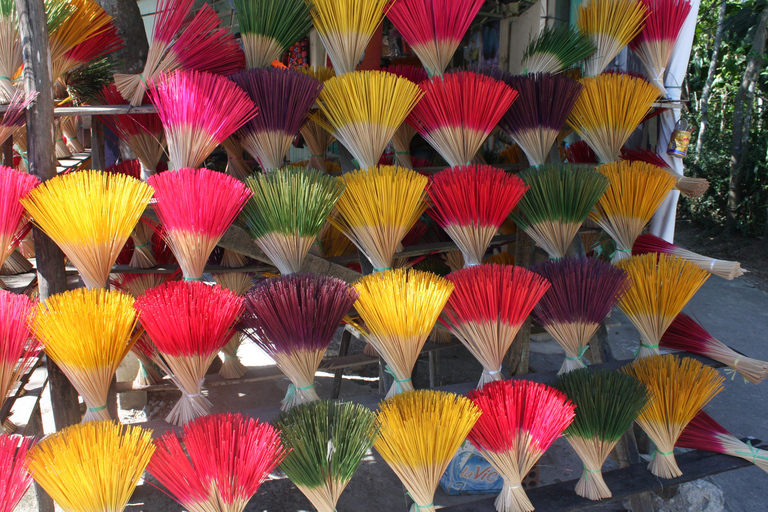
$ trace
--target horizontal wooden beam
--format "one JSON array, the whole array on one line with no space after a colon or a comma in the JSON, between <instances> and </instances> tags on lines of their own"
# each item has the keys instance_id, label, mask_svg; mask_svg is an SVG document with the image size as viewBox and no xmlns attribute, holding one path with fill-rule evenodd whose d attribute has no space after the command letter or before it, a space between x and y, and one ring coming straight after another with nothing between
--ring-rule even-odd
<instances>
[{"instance_id":1,"label":"horizontal wooden beam","mask_svg":"<svg viewBox=\"0 0 768 512\"><path fill-rule=\"evenodd\" d=\"M139 106L123 105L85 105L81 106L72 106L58 107L54 109L54 115L59 117L70 116L87 116L110 115L142 114L155 113L155 105L143 105ZM0 113L4 113L7 109L9 105L0 105Z\"/></svg>"}]
</instances>

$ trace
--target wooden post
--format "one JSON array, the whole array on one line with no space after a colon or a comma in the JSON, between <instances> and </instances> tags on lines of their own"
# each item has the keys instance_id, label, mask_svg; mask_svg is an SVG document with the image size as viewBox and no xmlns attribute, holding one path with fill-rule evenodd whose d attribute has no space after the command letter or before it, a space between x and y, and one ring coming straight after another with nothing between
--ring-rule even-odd
<instances>
[{"instance_id":1,"label":"wooden post","mask_svg":"<svg viewBox=\"0 0 768 512\"><path fill-rule=\"evenodd\" d=\"M56 173L53 127L54 123L49 47L44 0L16 0L19 30L24 67L24 83L27 92L38 91L38 96L27 109L27 127L29 172L43 181L54 177ZM63 254L56 244L37 228L33 228L34 236L40 298L44 300L51 295L65 291L67 287ZM51 388L52 408L57 430L80 421L78 395L60 369L48 359L49 384Z\"/></svg>"},{"instance_id":2,"label":"wooden post","mask_svg":"<svg viewBox=\"0 0 768 512\"><path fill-rule=\"evenodd\" d=\"M106 170L105 157L105 142L103 126L99 118L97 117L92 117L91 134L91 168L95 170Z\"/></svg>"},{"instance_id":3,"label":"wooden post","mask_svg":"<svg viewBox=\"0 0 768 512\"><path fill-rule=\"evenodd\" d=\"M511 347L507 357L508 364L512 375L521 375L529 373L529 359L531 324L531 319L529 316L524 322L519 331ZM522 267L529 267L533 265L535 261L535 243L523 230L518 229L516 234L515 249L515 265Z\"/></svg>"},{"instance_id":4,"label":"wooden post","mask_svg":"<svg viewBox=\"0 0 768 512\"><path fill-rule=\"evenodd\" d=\"M13 140L11 135L2 143L2 164L7 167L13 167Z\"/></svg>"}]
</instances>

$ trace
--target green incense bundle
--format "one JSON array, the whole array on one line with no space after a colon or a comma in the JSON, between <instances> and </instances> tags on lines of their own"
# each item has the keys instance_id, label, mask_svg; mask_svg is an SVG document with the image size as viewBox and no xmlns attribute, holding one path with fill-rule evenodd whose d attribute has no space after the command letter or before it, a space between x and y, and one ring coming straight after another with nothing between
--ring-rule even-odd
<instances>
[{"instance_id":1,"label":"green incense bundle","mask_svg":"<svg viewBox=\"0 0 768 512\"><path fill-rule=\"evenodd\" d=\"M342 181L316 170L287 167L276 172L267 174L255 174L246 179L246 185L253 191L253 196L244 209L240 217L245 229L283 275L298 272L307 253L344 190L344 185Z\"/></svg>"},{"instance_id":2,"label":"green incense bundle","mask_svg":"<svg viewBox=\"0 0 768 512\"><path fill-rule=\"evenodd\" d=\"M650 391L642 382L624 373L615 371L599 370L593 372L586 368L569 372L558 377L557 386L576 406L576 416L564 435L584 463L584 471L576 486L576 494L591 500L609 499L612 495L602 476L601 467L619 440L640 414L645 410L651 399Z\"/></svg>"},{"instance_id":3,"label":"green incense bundle","mask_svg":"<svg viewBox=\"0 0 768 512\"><path fill-rule=\"evenodd\" d=\"M535 39L531 40L525 50L522 63L524 73L536 73L540 72L553 73L558 73L591 56L597 49L590 37L571 25L565 25L558 28L548 27L544 28Z\"/></svg>"},{"instance_id":4,"label":"green incense bundle","mask_svg":"<svg viewBox=\"0 0 768 512\"><path fill-rule=\"evenodd\" d=\"M281 55L289 46L305 37L312 27L312 19L308 8L304 0L234 0L235 11L239 24L247 68L260 68L269 67L274 60L279 59Z\"/></svg>"},{"instance_id":5,"label":"green incense bundle","mask_svg":"<svg viewBox=\"0 0 768 512\"><path fill-rule=\"evenodd\" d=\"M338 499L358 468L362 459L373 445L379 434L375 414L360 404L326 401L316 401L299 405L277 417L273 423L281 432L281 440L288 453L280 467L309 500L319 512L335 512Z\"/></svg>"},{"instance_id":6,"label":"green incense bundle","mask_svg":"<svg viewBox=\"0 0 768 512\"><path fill-rule=\"evenodd\" d=\"M594 206L610 185L610 180L590 166L570 164L549 164L529 169L519 174L528 186L529 190L518 204L517 210L513 214L513 220L540 246L554 259L564 257L571 242Z\"/></svg>"}]
</instances>

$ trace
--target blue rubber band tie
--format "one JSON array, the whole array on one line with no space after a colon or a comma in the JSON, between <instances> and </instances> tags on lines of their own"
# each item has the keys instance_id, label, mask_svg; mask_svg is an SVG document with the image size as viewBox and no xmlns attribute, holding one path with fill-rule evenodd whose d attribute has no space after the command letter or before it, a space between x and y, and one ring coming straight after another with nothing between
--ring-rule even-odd
<instances>
[{"instance_id":1,"label":"blue rubber band tie","mask_svg":"<svg viewBox=\"0 0 768 512\"><path fill-rule=\"evenodd\" d=\"M385 267L383 268L374 268L373 271L374 273L383 272L391 270L391 267Z\"/></svg>"},{"instance_id":2,"label":"blue rubber band tie","mask_svg":"<svg viewBox=\"0 0 768 512\"><path fill-rule=\"evenodd\" d=\"M403 390L401 385L402 384L400 383L412 381L410 377L406 379L398 379L394 372L389 366L390 365L386 365L385 368L385 372L392 376L398 391L398 392L402 392Z\"/></svg>"}]
</instances>

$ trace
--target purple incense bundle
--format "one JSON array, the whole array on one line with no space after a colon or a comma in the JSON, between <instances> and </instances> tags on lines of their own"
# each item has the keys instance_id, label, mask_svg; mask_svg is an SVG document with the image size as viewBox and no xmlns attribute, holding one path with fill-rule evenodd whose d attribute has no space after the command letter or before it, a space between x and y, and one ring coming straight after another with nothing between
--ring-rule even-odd
<instances>
[{"instance_id":1,"label":"purple incense bundle","mask_svg":"<svg viewBox=\"0 0 768 512\"><path fill-rule=\"evenodd\" d=\"M555 339L565 349L566 357L559 374L585 367L582 358L590 340L597 331L600 324L617 303L630 285L627 273L618 267L594 258L564 258L557 260L550 260L535 266L531 269L551 282L551 287L545 294L533 311L533 316Z\"/></svg>"},{"instance_id":2,"label":"purple incense bundle","mask_svg":"<svg viewBox=\"0 0 768 512\"><path fill-rule=\"evenodd\" d=\"M546 163L549 152L581 92L583 86L578 82L563 75L554 75L545 73L511 76L504 81L520 94L518 101L514 103L501 120L500 125L524 151L531 165L537 166Z\"/></svg>"},{"instance_id":3,"label":"purple incense bundle","mask_svg":"<svg viewBox=\"0 0 768 512\"><path fill-rule=\"evenodd\" d=\"M258 108L259 115L252 119L239 130L237 138L245 149L258 160L262 170L271 171L281 168L292 141L301 129L323 86L321 82L307 74L288 69L265 68L267 69L248 69L229 78L244 90Z\"/></svg>"},{"instance_id":4,"label":"purple incense bundle","mask_svg":"<svg viewBox=\"0 0 768 512\"><path fill-rule=\"evenodd\" d=\"M244 333L273 358L280 369L292 381L281 407L286 410L301 403L320 400L314 388L314 375L342 319L357 300L359 293L343 281L329 276L310 274L292 274L266 280L255 286L246 296L246 312L242 318Z\"/></svg>"}]
</instances>

